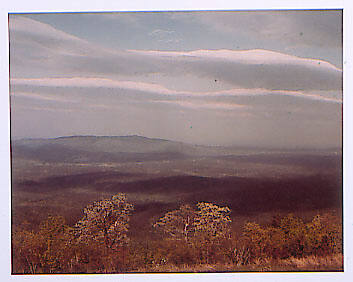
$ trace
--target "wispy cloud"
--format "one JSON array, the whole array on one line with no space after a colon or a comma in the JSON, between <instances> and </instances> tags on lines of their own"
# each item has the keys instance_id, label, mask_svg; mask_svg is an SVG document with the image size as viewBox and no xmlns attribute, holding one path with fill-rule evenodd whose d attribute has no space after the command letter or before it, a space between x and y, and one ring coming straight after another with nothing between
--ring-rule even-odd
<instances>
[{"instance_id":1,"label":"wispy cloud","mask_svg":"<svg viewBox=\"0 0 353 282\"><path fill-rule=\"evenodd\" d=\"M157 42L161 42L169 44L176 43L180 43L181 41L181 39L177 36L175 31L166 29L156 29L152 31L147 34L153 38L153 39L159 41Z\"/></svg>"},{"instance_id":2,"label":"wispy cloud","mask_svg":"<svg viewBox=\"0 0 353 282\"><path fill-rule=\"evenodd\" d=\"M214 102L192 101L178 100L174 101L166 100L156 100L155 103L160 103L172 105L176 105L181 107L193 109L200 109L221 110L232 111L236 110L249 108L248 107L248 106L236 104L219 102Z\"/></svg>"},{"instance_id":3,"label":"wispy cloud","mask_svg":"<svg viewBox=\"0 0 353 282\"><path fill-rule=\"evenodd\" d=\"M26 92L16 91L16 96L12 91L11 96L21 97L29 99L41 100L53 102L55 103L60 102L64 102L77 103L78 101L72 98L69 98L56 95L48 95L30 92Z\"/></svg>"},{"instance_id":4,"label":"wispy cloud","mask_svg":"<svg viewBox=\"0 0 353 282\"><path fill-rule=\"evenodd\" d=\"M37 132L46 131L35 126L41 119L45 119L49 132L56 132L52 124L63 124L59 134L67 132L81 132L85 126L91 131L105 123L103 131L109 127L108 131L139 132L161 136L167 132L178 139L190 142L201 140L203 135L212 131L221 142L266 142L270 144L279 144L288 137L300 139L307 144L321 144L323 133L331 132L326 144L339 144L339 135L342 104L342 70L327 61L301 57L263 49L237 50L226 50L197 49L189 51L125 50L103 46L97 42L90 42L40 22L16 15L10 17L11 103L18 115L13 124L14 132L22 132L32 117L31 130ZM144 28L144 36L170 43L179 41L178 30L167 24L165 28ZM285 31L277 23L286 19L281 17L273 21L265 13L263 21L265 26L250 34L273 38ZM223 28L225 33L231 32L236 17L224 19L216 23L211 15L208 20L215 23L217 29ZM191 137L182 131L188 122L193 123L198 136ZM126 23L130 20L140 27L144 17L126 15ZM111 14L108 21L120 21L119 15ZM285 26L295 24L290 16ZM170 124L180 129L180 133L170 129ZM249 23L252 28L259 26L258 22ZM27 117L20 120L21 114Z\"/></svg>"},{"instance_id":5,"label":"wispy cloud","mask_svg":"<svg viewBox=\"0 0 353 282\"><path fill-rule=\"evenodd\" d=\"M174 34L176 32L172 30L160 29L156 29L149 33L150 36L157 37L168 35Z\"/></svg>"},{"instance_id":6,"label":"wispy cloud","mask_svg":"<svg viewBox=\"0 0 353 282\"><path fill-rule=\"evenodd\" d=\"M129 50L129 52L163 58L180 58L184 60L188 58L197 59L210 59L219 60L236 63L260 65L280 65L280 64L289 66L294 65L299 65L305 67L311 67L317 69L324 69L342 72L343 71L332 64L322 60L303 58L272 51L259 49L255 49L251 50L243 50L239 51L231 50L199 50L186 52L174 51L157 51L151 50L147 51L139 50Z\"/></svg>"},{"instance_id":7,"label":"wispy cloud","mask_svg":"<svg viewBox=\"0 0 353 282\"><path fill-rule=\"evenodd\" d=\"M18 34L16 36L17 25L23 26L26 21L16 24L16 18L13 29L10 23L10 34L14 34L13 42L11 51L12 77L17 78L22 78L28 74L30 68L32 73L38 77L50 75L55 77L74 76L100 76L105 78L118 76L133 77L137 75L148 75L155 73L165 76L181 75L185 73L195 76L228 83L241 88L262 88L274 90L332 90L341 88L342 71L331 64L322 60L306 59L266 50L251 50L245 51L223 50L199 50L187 52L148 51L134 50L112 50L93 45L45 25L37 30L41 30L41 38L38 42L36 34L28 30L26 36ZM28 59L27 55L33 52L37 55L34 59ZM37 21L35 25L42 26Z\"/></svg>"},{"instance_id":8,"label":"wispy cloud","mask_svg":"<svg viewBox=\"0 0 353 282\"><path fill-rule=\"evenodd\" d=\"M151 95L155 94L167 96L171 96L183 98L185 97L202 98L211 97L222 98L233 97L273 95L281 96L292 96L302 99L317 100L323 102L342 103L342 99L334 97L340 95L336 92L328 91L320 91L316 92L306 91L270 90L262 88L235 88L226 90L212 91L184 91L172 90L158 84L152 83L147 83L136 81L122 81L110 79L90 77L72 77L68 78L43 78L25 79L11 78L11 84L15 87L25 86L38 87L50 87L55 93L55 88L91 88L120 89L143 92ZM28 92L25 94L16 91L16 95L35 95ZM46 96L42 99L55 99L52 97Z\"/></svg>"}]
</instances>

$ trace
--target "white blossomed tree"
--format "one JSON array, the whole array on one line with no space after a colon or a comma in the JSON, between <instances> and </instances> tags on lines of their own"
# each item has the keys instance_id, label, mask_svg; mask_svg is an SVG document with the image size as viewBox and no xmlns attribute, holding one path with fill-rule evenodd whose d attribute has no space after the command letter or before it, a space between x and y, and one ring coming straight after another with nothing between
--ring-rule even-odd
<instances>
[{"instance_id":1,"label":"white blossomed tree","mask_svg":"<svg viewBox=\"0 0 353 282\"><path fill-rule=\"evenodd\" d=\"M167 213L157 221L153 226L157 229L162 230L162 232L168 236L173 239L179 240L183 240L188 241L190 237L194 230L193 222L196 215L195 211L188 205L183 205L178 209Z\"/></svg>"},{"instance_id":2,"label":"white blossomed tree","mask_svg":"<svg viewBox=\"0 0 353 282\"><path fill-rule=\"evenodd\" d=\"M127 202L125 194L120 193L120 194L114 196L110 199L95 202L84 209L84 216L76 225L76 231L79 241L89 244L90 242L94 242L104 246L106 250L113 250L127 243L128 241L127 233L129 225L129 219L131 212L133 209L133 205Z\"/></svg>"},{"instance_id":3,"label":"white blossomed tree","mask_svg":"<svg viewBox=\"0 0 353 282\"><path fill-rule=\"evenodd\" d=\"M201 202L196 205L199 210L194 210L190 205L183 205L178 209L167 213L157 221L154 225L155 228L163 231L169 238L178 240L183 239L187 241L192 238L198 237L196 238L208 241L224 238L228 238L230 234L230 228L231 220L229 216L231 210L227 207L223 207L210 203Z\"/></svg>"},{"instance_id":4,"label":"white blossomed tree","mask_svg":"<svg viewBox=\"0 0 353 282\"><path fill-rule=\"evenodd\" d=\"M197 258L198 263L209 263L216 262L218 258L227 255L222 251L222 247L229 242L231 231L231 220L229 215L231 211L228 207L222 207L211 203L201 202L196 204L197 210L188 205L182 205L179 209L168 212L153 225L157 231L161 231L166 240L174 242L172 253L176 254L175 257L166 255L167 261L171 259L175 263L196 263L193 258Z\"/></svg>"}]
</instances>

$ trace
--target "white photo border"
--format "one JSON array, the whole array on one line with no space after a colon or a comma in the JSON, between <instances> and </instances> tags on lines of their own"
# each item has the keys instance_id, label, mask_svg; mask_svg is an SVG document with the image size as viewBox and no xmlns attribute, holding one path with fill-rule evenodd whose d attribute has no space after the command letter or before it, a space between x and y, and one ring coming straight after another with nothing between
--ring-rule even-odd
<instances>
[{"instance_id":1,"label":"white photo border","mask_svg":"<svg viewBox=\"0 0 353 282\"><path fill-rule=\"evenodd\" d=\"M0 204L1 226L1 240L0 270L2 281L22 281L27 280L46 281L52 279L56 281L87 281L104 279L110 281L142 281L146 280L157 281L180 281L226 281L232 279L238 279L245 281L353 281L353 224L351 199L353 199L352 180L353 167L352 163L353 147L352 125L353 121L352 113L353 101L352 70L353 66L352 55L353 50L352 45L353 27L352 12L352 2L347 1L311 0L300 1L296 0L258 1L253 0L241 1L221 0L215 1L203 0L189 1L185 0L173 1L160 0L156 1L133 0L125 1L103 0L99 1L89 0L64 0L56 1L33 0L29 1L21 0L13 0L0 4L0 27L1 45L0 49L1 69L0 74L1 82L0 123L1 136L0 140L1 190ZM8 13L59 12L94 12L129 11L181 11L186 10L190 11L203 10L258 10L260 9L343 9L344 26L343 33L344 49L343 61L344 85L343 108L343 171L344 177L343 181L344 231L344 272L305 272L295 273L291 272L285 273L234 273L212 274L133 274L99 275L11 275L11 250L10 245L11 229L10 218L11 214L10 157L10 130L9 107L9 62Z\"/></svg>"}]
</instances>

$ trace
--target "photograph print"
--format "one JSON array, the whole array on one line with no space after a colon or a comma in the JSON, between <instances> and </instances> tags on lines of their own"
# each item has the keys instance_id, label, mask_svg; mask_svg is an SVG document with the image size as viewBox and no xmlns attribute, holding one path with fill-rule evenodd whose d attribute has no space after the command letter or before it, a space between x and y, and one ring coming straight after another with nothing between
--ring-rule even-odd
<instances>
[{"instance_id":1,"label":"photograph print","mask_svg":"<svg viewBox=\"0 0 353 282\"><path fill-rule=\"evenodd\" d=\"M246 11L216 11L57 13L10 13L9 18L11 154L11 274L65 274L169 273L343 271L342 194L342 79L343 75L342 50L342 10L250 10Z\"/></svg>"}]
</instances>

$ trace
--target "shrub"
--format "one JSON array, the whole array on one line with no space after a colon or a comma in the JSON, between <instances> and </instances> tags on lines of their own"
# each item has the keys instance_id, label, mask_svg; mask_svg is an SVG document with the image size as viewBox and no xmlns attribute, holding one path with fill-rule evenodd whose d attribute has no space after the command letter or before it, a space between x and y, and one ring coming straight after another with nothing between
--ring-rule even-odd
<instances>
[{"instance_id":1,"label":"shrub","mask_svg":"<svg viewBox=\"0 0 353 282\"><path fill-rule=\"evenodd\" d=\"M68 271L70 266L71 256L70 236L71 236L69 227L65 223L64 217L59 216L50 216L41 223L37 232L25 230L20 230L14 233L12 240L13 252L13 273L55 273Z\"/></svg>"},{"instance_id":2,"label":"shrub","mask_svg":"<svg viewBox=\"0 0 353 282\"><path fill-rule=\"evenodd\" d=\"M276 258L283 259L291 257L300 258L310 255L325 255L340 251L339 246L340 231L339 224L335 223L333 219L326 215L323 217L319 216L314 217L312 221L305 223L299 218L290 214L280 219L277 218L273 221L275 224L268 226L261 226L256 223L246 223L244 227L243 236L244 244L249 248L252 260L259 258Z\"/></svg>"}]
</instances>

